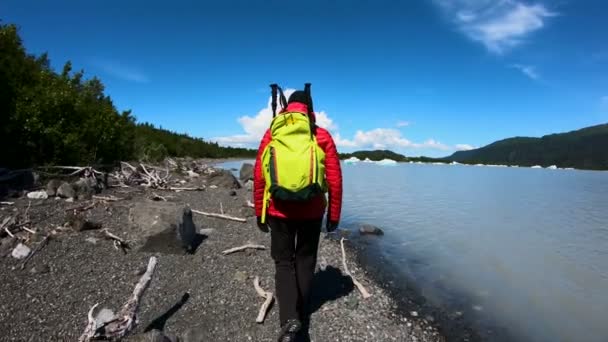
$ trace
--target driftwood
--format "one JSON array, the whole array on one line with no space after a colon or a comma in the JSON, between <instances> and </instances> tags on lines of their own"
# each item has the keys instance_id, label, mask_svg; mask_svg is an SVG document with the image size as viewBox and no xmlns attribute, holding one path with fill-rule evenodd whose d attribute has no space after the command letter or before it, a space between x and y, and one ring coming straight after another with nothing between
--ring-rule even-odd
<instances>
[{"instance_id":1,"label":"driftwood","mask_svg":"<svg viewBox=\"0 0 608 342\"><path fill-rule=\"evenodd\" d=\"M165 197L161 196L156 193L152 193L151 199L155 201L165 201L166 203L167 199Z\"/></svg>"},{"instance_id":2,"label":"driftwood","mask_svg":"<svg viewBox=\"0 0 608 342\"><path fill-rule=\"evenodd\" d=\"M240 251L246 250L247 249L251 249L266 250L266 247L262 245L248 244L241 246L232 248L227 250L225 250L222 252L225 256L226 255Z\"/></svg>"},{"instance_id":3,"label":"driftwood","mask_svg":"<svg viewBox=\"0 0 608 342\"><path fill-rule=\"evenodd\" d=\"M0 201L0 205L14 205L14 202L2 201Z\"/></svg>"},{"instance_id":4,"label":"driftwood","mask_svg":"<svg viewBox=\"0 0 608 342\"><path fill-rule=\"evenodd\" d=\"M259 284L259 278L257 275L254 280L254 287L259 296L265 299L265 301L260 308L256 321L258 323L263 323L268 310L274 299L273 293L262 289Z\"/></svg>"},{"instance_id":5,"label":"driftwood","mask_svg":"<svg viewBox=\"0 0 608 342\"><path fill-rule=\"evenodd\" d=\"M360 282L357 281L349 270L346 263L346 257L344 245L344 238L341 238L340 242L341 246L342 256L342 260L344 272L351 278L353 282L360 292L365 299L366 299L372 296L371 295Z\"/></svg>"},{"instance_id":6,"label":"driftwood","mask_svg":"<svg viewBox=\"0 0 608 342\"><path fill-rule=\"evenodd\" d=\"M26 258L22 263L20 267L22 271L31 258L43 248L46 246L49 240L51 235L50 234L46 236Z\"/></svg>"},{"instance_id":7,"label":"driftwood","mask_svg":"<svg viewBox=\"0 0 608 342\"><path fill-rule=\"evenodd\" d=\"M12 233L9 228L14 222L15 218L15 216L8 216L10 217L6 217L0 224L0 231L3 230L12 238L14 238L14 236Z\"/></svg>"},{"instance_id":8,"label":"driftwood","mask_svg":"<svg viewBox=\"0 0 608 342\"><path fill-rule=\"evenodd\" d=\"M93 317L93 313L95 309L99 304L95 304L89 311L88 316L88 323L83 334L79 337L79 342L87 342L95 340L120 340L135 328L137 321L137 313L141 299L151 280L157 264L157 257L150 257L148 264L147 269L136 285L132 295L122 308L120 312L109 320L105 322L100 322Z\"/></svg>"},{"instance_id":9,"label":"driftwood","mask_svg":"<svg viewBox=\"0 0 608 342\"><path fill-rule=\"evenodd\" d=\"M97 203L98 202L94 201L93 202L87 205L81 205L76 207L72 207L65 210L66 211L86 211L94 207Z\"/></svg>"},{"instance_id":10,"label":"driftwood","mask_svg":"<svg viewBox=\"0 0 608 342\"><path fill-rule=\"evenodd\" d=\"M130 248L127 242L121 238L114 234L113 234L106 229L103 229L101 232L103 233L104 237L109 238L107 239L113 240L114 246L117 250L122 249L122 251L126 253L126 250Z\"/></svg>"},{"instance_id":11,"label":"driftwood","mask_svg":"<svg viewBox=\"0 0 608 342\"><path fill-rule=\"evenodd\" d=\"M29 211L31 207L31 201L28 201L28 205L23 216L25 221L29 222Z\"/></svg>"},{"instance_id":12,"label":"driftwood","mask_svg":"<svg viewBox=\"0 0 608 342\"><path fill-rule=\"evenodd\" d=\"M192 209L192 212L198 214L204 215L205 216L212 217L229 220L245 223L248 221L244 218L235 217L227 215L215 213L210 213Z\"/></svg>"},{"instance_id":13,"label":"driftwood","mask_svg":"<svg viewBox=\"0 0 608 342\"><path fill-rule=\"evenodd\" d=\"M35 231L24 226L20 228L24 229L23 230L28 232L32 234L36 234L36 231Z\"/></svg>"},{"instance_id":14,"label":"driftwood","mask_svg":"<svg viewBox=\"0 0 608 342\"><path fill-rule=\"evenodd\" d=\"M93 198L93 199L105 201L111 202L118 201L122 200L122 198L120 198L113 196L99 196L95 195L91 197Z\"/></svg>"},{"instance_id":15,"label":"driftwood","mask_svg":"<svg viewBox=\"0 0 608 342\"><path fill-rule=\"evenodd\" d=\"M204 191L205 189L205 187L169 187L168 190L177 191Z\"/></svg>"}]
</instances>

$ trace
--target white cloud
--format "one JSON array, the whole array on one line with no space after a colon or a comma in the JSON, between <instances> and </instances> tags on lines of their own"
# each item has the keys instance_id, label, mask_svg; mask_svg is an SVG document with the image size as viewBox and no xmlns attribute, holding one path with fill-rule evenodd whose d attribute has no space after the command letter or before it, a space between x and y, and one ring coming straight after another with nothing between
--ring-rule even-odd
<instances>
[{"instance_id":1,"label":"white cloud","mask_svg":"<svg viewBox=\"0 0 608 342\"><path fill-rule=\"evenodd\" d=\"M510 67L517 69L523 73L525 75L530 78L534 80L538 80L540 77L534 66L517 64L514 64Z\"/></svg>"},{"instance_id":2,"label":"white cloud","mask_svg":"<svg viewBox=\"0 0 608 342\"><path fill-rule=\"evenodd\" d=\"M542 4L528 4L518 0L433 0L437 5L444 11L463 33L473 40L481 43L491 52L501 54L523 42L528 35L544 27L546 19L555 15Z\"/></svg>"},{"instance_id":3,"label":"white cloud","mask_svg":"<svg viewBox=\"0 0 608 342\"><path fill-rule=\"evenodd\" d=\"M452 150L453 148L440 142L433 139L430 139L421 144L415 144L414 147L421 148L427 148L436 149L444 151Z\"/></svg>"},{"instance_id":4,"label":"white cloud","mask_svg":"<svg viewBox=\"0 0 608 342\"><path fill-rule=\"evenodd\" d=\"M338 130L338 126L329 116L325 111L316 112L317 123L318 125L331 131L334 141L338 147L345 148L358 148L391 149L398 148L431 149L445 151L455 150L458 147L452 147L442 143L433 139L429 139L421 143L416 143L411 141L403 136L400 130L392 128L377 128L365 131L360 129L355 133L352 139L342 137ZM257 146L266 131L269 127L272 119L271 100L269 98L267 106L259 111L257 115L253 116L246 115L236 119L245 133L235 135L212 138L211 140L220 143L218 144L242 147L246 146L253 147ZM405 127L411 123L404 121L398 121L397 127ZM295 89L288 89L284 91L287 98ZM280 111L280 104L277 110Z\"/></svg>"},{"instance_id":5,"label":"white cloud","mask_svg":"<svg viewBox=\"0 0 608 342\"><path fill-rule=\"evenodd\" d=\"M94 66L102 70L106 73L114 77L124 80L139 83L149 83L149 78L143 72L134 67L123 64L116 61L102 60L95 60L91 62Z\"/></svg>"},{"instance_id":6,"label":"white cloud","mask_svg":"<svg viewBox=\"0 0 608 342\"><path fill-rule=\"evenodd\" d=\"M266 107L259 111L256 116L250 116L246 115L239 118L237 120L239 124L243 129L245 133L236 135L212 138L212 140L222 144L234 146L246 144L257 144L259 142L270 125L272 120L272 114L271 99L270 96ZM325 111L315 112L318 126L331 130L336 130L337 126ZM285 89L284 93L287 99L296 90L294 89ZM277 105L277 112L281 111L281 106L279 102Z\"/></svg>"},{"instance_id":7,"label":"white cloud","mask_svg":"<svg viewBox=\"0 0 608 342\"><path fill-rule=\"evenodd\" d=\"M455 146L456 150L461 151L465 151L475 149L475 147L471 145L467 144L456 144Z\"/></svg>"},{"instance_id":8,"label":"white cloud","mask_svg":"<svg viewBox=\"0 0 608 342\"><path fill-rule=\"evenodd\" d=\"M343 139L338 133L334 139L338 147L357 148L371 148L375 149L398 148L424 148L441 150L445 151L449 150L453 150L453 148L433 139L429 139L422 143L415 143L404 137L399 130L388 128L378 128L367 131L358 130L352 139Z\"/></svg>"}]
</instances>

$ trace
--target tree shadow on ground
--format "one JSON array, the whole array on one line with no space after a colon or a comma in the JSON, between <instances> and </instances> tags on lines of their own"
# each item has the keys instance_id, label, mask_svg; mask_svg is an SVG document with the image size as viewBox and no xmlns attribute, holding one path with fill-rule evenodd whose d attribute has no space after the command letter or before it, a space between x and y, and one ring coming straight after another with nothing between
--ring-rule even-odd
<instances>
[{"instance_id":1,"label":"tree shadow on ground","mask_svg":"<svg viewBox=\"0 0 608 342\"><path fill-rule=\"evenodd\" d=\"M187 302L190 296L189 293L184 293L179 301L175 304L163 314L155 319L148 325L144 331L147 332L154 330L164 331L166 323L176 312L180 310L183 305Z\"/></svg>"}]
</instances>

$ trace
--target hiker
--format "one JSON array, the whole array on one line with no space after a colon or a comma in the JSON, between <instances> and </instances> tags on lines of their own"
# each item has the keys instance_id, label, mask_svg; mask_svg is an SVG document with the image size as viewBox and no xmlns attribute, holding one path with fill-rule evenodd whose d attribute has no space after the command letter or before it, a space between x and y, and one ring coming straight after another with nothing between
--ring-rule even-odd
<instances>
[{"instance_id":1,"label":"hiker","mask_svg":"<svg viewBox=\"0 0 608 342\"><path fill-rule=\"evenodd\" d=\"M302 327L309 317L309 300L317 259L318 248L323 219L327 208L326 231L332 233L338 226L341 212L342 192L342 178L339 158L333 138L327 130L316 126L310 93L310 84L306 83L305 90L294 91L286 102L282 90L276 84L272 84L272 98L273 120L271 126L266 132L260 144L254 168L254 200L258 228L263 232L271 234L271 255L275 264L275 282L281 329L278 340L283 342L294 341ZM277 89L280 93L280 99L283 109L276 116L276 105Z\"/></svg>"}]
</instances>

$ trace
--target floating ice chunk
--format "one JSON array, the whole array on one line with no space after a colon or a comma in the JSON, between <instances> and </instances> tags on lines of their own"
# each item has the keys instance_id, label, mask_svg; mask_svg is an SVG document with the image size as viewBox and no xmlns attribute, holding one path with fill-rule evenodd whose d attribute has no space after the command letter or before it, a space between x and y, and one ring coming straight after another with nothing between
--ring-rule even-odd
<instances>
[{"instance_id":1,"label":"floating ice chunk","mask_svg":"<svg viewBox=\"0 0 608 342\"><path fill-rule=\"evenodd\" d=\"M343 161L347 164L352 164L360 162L360 158L359 160L358 158L353 156L354 157L351 157Z\"/></svg>"},{"instance_id":2,"label":"floating ice chunk","mask_svg":"<svg viewBox=\"0 0 608 342\"><path fill-rule=\"evenodd\" d=\"M376 164L381 165L395 165L398 163L394 160L388 159L382 159L384 160L377 161Z\"/></svg>"}]
</instances>

